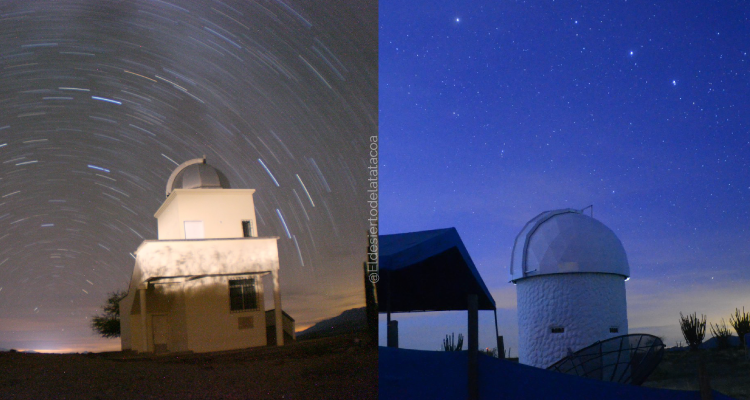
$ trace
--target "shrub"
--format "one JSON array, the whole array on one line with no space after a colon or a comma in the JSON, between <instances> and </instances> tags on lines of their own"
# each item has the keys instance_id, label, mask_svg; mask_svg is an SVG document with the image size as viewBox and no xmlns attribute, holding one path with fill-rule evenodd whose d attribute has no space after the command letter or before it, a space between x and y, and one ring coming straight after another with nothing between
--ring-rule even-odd
<instances>
[{"instance_id":1,"label":"shrub","mask_svg":"<svg viewBox=\"0 0 750 400\"><path fill-rule=\"evenodd\" d=\"M106 338L115 338L120 336L120 318L119 301L123 299L127 294L127 291L121 291L123 290L110 293L106 304L104 305L102 314L93 316L91 322L91 327L94 331L96 333Z\"/></svg>"},{"instance_id":2,"label":"shrub","mask_svg":"<svg viewBox=\"0 0 750 400\"><path fill-rule=\"evenodd\" d=\"M720 349L725 349L729 347L729 340L731 336L731 333L724 320L722 319L720 324L709 324L712 336L716 338L718 347Z\"/></svg>"},{"instance_id":3,"label":"shrub","mask_svg":"<svg viewBox=\"0 0 750 400\"><path fill-rule=\"evenodd\" d=\"M487 348L484 350L480 352L491 357L498 358L498 349L496 348L491 348L493 349Z\"/></svg>"},{"instance_id":4,"label":"shrub","mask_svg":"<svg viewBox=\"0 0 750 400\"><path fill-rule=\"evenodd\" d=\"M740 342L740 346L743 347L744 335L750 332L750 313L746 313L743 306L742 313L737 308L734 315L730 316L730 323L733 327L738 335Z\"/></svg>"},{"instance_id":5,"label":"shrub","mask_svg":"<svg viewBox=\"0 0 750 400\"><path fill-rule=\"evenodd\" d=\"M697 318L697 313L690 314L686 317L680 312L680 325L684 337L691 350L697 350L699 345L702 343L705 335L706 322L705 315L702 315L701 319Z\"/></svg>"},{"instance_id":6,"label":"shrub","mask_svg":"<svg viewBox=\"0 0 750 400\"><path fill-rule=\"evenodd\" d=\"M446 334L446 338L443 341L443 351L461 351L463 344L463 335L459 332L458 342L454 344L454 332L450 336Z\"/></svg>"}]
</instances>

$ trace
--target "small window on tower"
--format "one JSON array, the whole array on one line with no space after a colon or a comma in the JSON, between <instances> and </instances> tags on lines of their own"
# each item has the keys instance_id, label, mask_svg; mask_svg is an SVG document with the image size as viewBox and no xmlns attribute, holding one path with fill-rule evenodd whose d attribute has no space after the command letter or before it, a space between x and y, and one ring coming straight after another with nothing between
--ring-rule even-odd
<instances>
[{"instance_id":1,"label":"small window on tower","mask_svg":"<svg viewBox=\"0 0 750 400\"><path fill-rule=\"evenodd\" d=\"M252 221L242 221L243 237L252 237Z\"/></svg>"},{"instance_id":2,"label":"small window on tower","mask_svg":"<svg viewBox=\"0 0 750 400\"><path fill-rule=\"evenodd\" d=\"M615 326L616 327L610 327L610 333L617 333L619 332L619 328Z\"/></svg>"},{"instance_id":3,"label":"small window on tower","mask_svg":"<svg viewBox=\"0 0 750 400\"><path fill-rule=\"evenodd\" d=\"M556 326L555 327L551 327L551 333L563 333L564 331L564 327Z\"/></svg>"}]
</instances>

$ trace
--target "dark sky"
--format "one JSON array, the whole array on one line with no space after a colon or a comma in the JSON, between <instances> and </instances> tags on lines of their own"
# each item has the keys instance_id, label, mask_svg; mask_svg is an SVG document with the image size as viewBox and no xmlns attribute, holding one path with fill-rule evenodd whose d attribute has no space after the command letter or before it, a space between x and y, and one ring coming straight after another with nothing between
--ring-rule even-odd
<instances>
[{"instance_id":1,"label":"dark sky","mask_svg":"<svg viewBox=\"0 0 750 400\"><path fill-rule=\"evenodd\" d=\"M154 213L164 200L166 180L179 163L206 154L208 162L225 173L234 188L256 188L255 201L260 236L279 236L282 302L301 328L364 303L360 265L364 260L366 154L369 136L377 132L377 8L372 1L158 1L95 1L3 2L0 6L0 248L0 347L51 351L119 349L119 340L98 340L87 325L111 291L127 288L135 261L130 255L144 239L157 239Z\"/></svg>"},{"instance_id":2,"label":"dark sky","mask_svg":"<svg viewBox=\"0 0 750 400\"><path fill-rule=\"evenodd\" d=\"M380 0L380 48L381 232L393 233L455 226L499 306L500 332L517 357L516 299L508 268L514 239L525 223L543 210L594 206L594 216L618 234L628 255L632 279L626 283L630 332L662 335L669 346L682 339L678 323L679 313L705 313L709 322L719 322L737 307L750 309L750 112L750 8L743 2L596 2L480 1L476 2ZM399 315L402 347L436 350L447 333L466 332L466 313L423 314ZM480 347L494 347L491 312L480 320Z\"/></svg>"}]
</instances>

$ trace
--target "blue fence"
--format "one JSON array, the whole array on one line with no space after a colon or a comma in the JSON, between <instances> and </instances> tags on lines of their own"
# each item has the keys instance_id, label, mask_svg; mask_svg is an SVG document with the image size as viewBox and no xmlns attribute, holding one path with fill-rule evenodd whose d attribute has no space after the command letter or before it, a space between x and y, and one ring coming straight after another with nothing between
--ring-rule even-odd
<instances>
[{"instance_id":1,"label":"blue fence","mask_svg":"<svg viewBox=\"0 0 750 400\"><path fill-rule=\"evenodd\" d=\"M648 388L601 381L535 368L509 361L498 359L479 354L479 387L480 399L644 399L665 400L700 400L699 392L669 390ZM428 399L464 399L468 398L467 381L468 354L464 352L436 352L379 347L379 398L384 400L389 399L407 399L411 400ZM714 391L712 396L716 400L731 400L731 398Z\"/></svg>"}]
</instances>

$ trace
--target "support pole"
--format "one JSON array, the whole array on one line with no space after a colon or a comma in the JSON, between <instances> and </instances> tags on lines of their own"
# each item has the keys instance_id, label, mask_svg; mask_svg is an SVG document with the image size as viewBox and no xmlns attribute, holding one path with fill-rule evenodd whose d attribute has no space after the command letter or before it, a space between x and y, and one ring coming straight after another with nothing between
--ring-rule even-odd
<instances>
[{"instance_id":1,"label":"support pole","mask_svg":"<svg viewBox=\"0 0 750 400\"><path fill-rule=\"evenodd\" d=\"M276 271L272 271L273 289L274 295L274 302L275 326L276 340L277 346L283 346L284 344L283 328L282 309L280 291L280 286L279 281L278 270L274 270Z\"/></svg>"},{"instance_id":2,"label":"support pole","mask_svg":"<svg viewBox=\"0 0 750 400\"><path fill-rule=\"evenodd\" d=\"M470 294L467 296L468 322L468 400L478 400L479 396L478 367L477 360L478 362L478 296L475 294Z\"/></svg>"},{"instance_id":3,"label":"support pole","mask_svg":"<svg viewBox=\"0 0 750 400\"><path fill-rule=\"evenodd\" d=\"M394 320L388 322L387 331L387 347L397 348L399 347L398 338L398 321Z\"/></svg>"},{"instance_id":4,"label":"support pole","mask_svg":"<svg viewBox=\"0 0 750 400\"><path fill-rule=\"evenodd\" d=\"M495 323L497 342L498 359L503 359L505 358L503 337L499 335L497 316L497 311L495 307L494 311Z\"/></svg>"},{"instance_id":5,"label":"support pole","mask_svg":"<svg viewBox=\"0 0 750 400\"><path fill-rule=\"evenodd\" d=\"M147 321L146 292L148 287L147 283L145 288L140 288L138 289L140 297L140 307L141 321L143 336L142 334L143 344L143 352L148 352L148 332Z\"/></svg>"},{"instance_id":6,"label":"support pole","mask_svg":"<svg viewBox=\"0 0 750 400\"><path fill-rule=\"evenodd\" d=\"M386 278L386 300L387 322L387 347L398 348L398 321L391 321L391 302L390 279L390 273Z\"/></svg>"}]
</instances>

